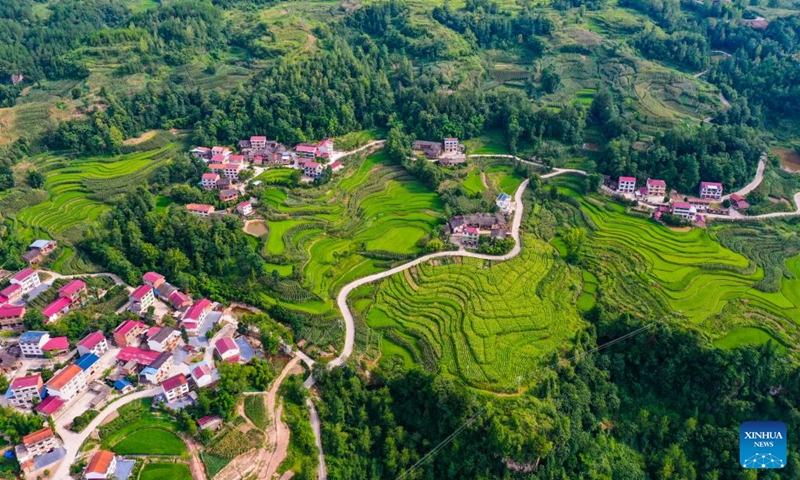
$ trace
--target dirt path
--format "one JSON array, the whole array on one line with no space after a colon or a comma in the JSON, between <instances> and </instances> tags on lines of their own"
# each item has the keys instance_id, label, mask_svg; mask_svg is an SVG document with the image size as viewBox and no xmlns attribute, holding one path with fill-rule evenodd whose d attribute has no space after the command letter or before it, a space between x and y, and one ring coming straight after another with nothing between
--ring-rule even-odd
<instances>
[{"instance_id":1,"label":"dirt path","mask_svg":"<svg viewBox=\"0 0 800 480\"><path fill-rule=\"evenodd\" d=\"M488 189L489 187L487 180L487 178L485 172L482 171L481 174L481 180L484 187L484 188Z\"/></svg>"},{"instance_id":2,"label":"dirt path","mask_svg":"<svg viewBox=\"0 0 800 480\"><path fill-rule=\"evenodd\" d=\"M202 460L200 458L200 447L190 435L181 434L180 436L186 445L190 454L189 467L194 480L208 480Z\"/></svg>"},{"instance_id":3,"label":"dirt path","mask_svg":"<svg viewBox=\"0 0 800 480\"><path fill-rule=\"evenodd\" d=\"M267 446L266 450L271 450L271 454L263 466L259 470L257 478L264 479L269 479L273 477L281 463L284 461L287 455L290 434L288 426L282 421L282 404L276 406L279 387L285 378L302 359L297 356L287 363L279 376L273 383L266 396L267 410L269 416L270 424L267 434Z\"/></svg>"}]
</instances>

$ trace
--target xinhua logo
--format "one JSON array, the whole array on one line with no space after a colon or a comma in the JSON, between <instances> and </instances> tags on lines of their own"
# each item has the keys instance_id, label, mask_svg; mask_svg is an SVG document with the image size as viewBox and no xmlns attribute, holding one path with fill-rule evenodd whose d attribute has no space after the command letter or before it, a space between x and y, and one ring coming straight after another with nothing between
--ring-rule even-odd
<instances>
[{"instance_id":1,"label":"xinhua logo","mask_svg":"<svg viewBox=\"0 0 800 480\"><path fill-rule=\"evenodd\" d=\"M785 466L787 458L787 432L786 425L781 422L746 422L740 425L740 462L742 467L750 469L779 469Z\"/></svg>"}]
</instances>

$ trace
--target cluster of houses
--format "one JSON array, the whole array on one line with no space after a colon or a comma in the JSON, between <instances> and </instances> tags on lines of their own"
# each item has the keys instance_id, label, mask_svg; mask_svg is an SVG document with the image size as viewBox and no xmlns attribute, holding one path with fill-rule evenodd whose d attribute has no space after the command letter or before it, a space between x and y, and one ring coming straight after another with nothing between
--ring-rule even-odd
<instances>
[{"instance_id":1,"label":"cluster of houses","mask_svg":"<svg viewBox=\"0 0 800 480\"><path fill-rule=\"evenodd\" d=\"M34 266L40 263L52 253L57 247L57 241L40 239L33 242L29 247L29 250L21 256L29 266Z\"/></svg>"},{"instance_id":2,"label":"cluster of houses","mask_svg":"<svg viewBox=\"0 0 800 480\"><path fill-rule=\"evenodd\" d=\"M421 140L415 141L412 146L413 150L423 155L430 160L437 160L440 165L445 166L454 166L466 163L465 146L460 144L458 138L444 138L442 142L423 141Z\"/></svg>"},{"instance_id":3,"label":"cluster of houses","mask_svg":"<svg viewBox=\"0 0 800 480\"><path fill-rule=\"evenodd\" d=\"M692 197L681 200L674 200L663 203L668 198L666 181L648 178L643 186L637 189L637 181L636 177L620 176L617 182L615 191L619 194L643 200L648 203L653 203L658 205L654 212L654 218L658 220L666 212L683 218L691 222L704 222L703 213L716 213L727 214L726 210L718 206L723 195L723 185L718 182L701 182L698 192L698 197ZM742 196L733 193L730 197L731 205L734 209L741 210L748 209L749 205ZM673 191L669 193L669 197L677 197L677 192Z\"/></svg>"},{"instance_id":4,"label":"cluster of houses","mask_svg":"<svg viewBox=\"0 0 800 480\"><path fill-rule=\"evenodd\" d=\"M449 236L451 243L467 248L477 248L481 236L488 236L491 240L500 239L505 239L508 234L508 226L505 215L501 213L492 214L486 213L481 214L477 214L452 217L447 223L445 227L445 234Z\"/></svg>"},{"instance_id":5,"label":"cluster of houses","mask_svg":"<svg viewBox=\"0 0 800 480\"><path fill-rule=\"evenodd\" d=\"M0 329L16 329L21 328L26 310L24 303L24 296L32 292L42 285L38 272L31 268L26 268L12 275L8 286L0 290ZM41 310L46 324L54 322L69 312L70 308L81 302L87 292L86 284L81 280L76 279L69 282L58 290L58 297Z\"/></svg>"}]
</instances>

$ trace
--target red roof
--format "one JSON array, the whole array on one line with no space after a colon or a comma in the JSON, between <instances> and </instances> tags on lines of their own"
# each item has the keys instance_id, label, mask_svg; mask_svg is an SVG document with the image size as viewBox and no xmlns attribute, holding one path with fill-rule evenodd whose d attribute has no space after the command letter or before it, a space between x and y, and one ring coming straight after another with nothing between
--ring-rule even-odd
<instances>
[{"instance_id":1,"label":"red roof","mask_svg":"<svg viewBox=\"0 0 800 480\"><path fill-rule=\"evenodd\" d=\"M127 320L121 324L115 329L115 333L119 333L120 334L125 335L132 330L137 327L141 328L146 327L144 323L133 320Z\"/></svg>"},{"instance_id":2,"label":"red roof","mask_svg":"<svg viewBox=\"0 0 800 480\"><path fill-rule=\"evenodd\" d=\"M71 299L66 297L59 297L42 310L43 315L48 318L55 314L59 313L71 304Z\"/></svg>"},{"instance_id":3,"label":"red roof","mask_svg":"<svg viewBox=\"0 0 800 480\"><path fill-rule=\"evenodd\" d=\"M157 352L146 350L136 347L123 347L117 355L117 360L124 362L127 362L133 360L142 365L151 365L159 355L159 352Z\"/></svg>"},{"instance_id":4,"label":"red roof","mask_svg":"<svg viewBox=\"0 0 800 480\"><path fill-rule=\"evenodd\" d=\"M193 204L187 204L186 207L189 211L207 212L210 213L214 211L214 207L212 205L202 204L197 204L191 203Z\"/></svg>"},{"instance_id":5,"label":"red roof","mask_svg":"<svg viewBox=\"0 0 800 480\"><path fill-rule=\"evenodd\" d=\"M649 179L648 177L647 181L647 185L650 186L659 186L666 187L666 185L665 181L656 179Z\"/></svg>"},{"instance_id":6,"label":"red roof","mask_svg":"<svg viewBox=\"0 0 800 480\"><path fill-rule=\"evenodd\" d=\"M240 358L241 357L237 354L227 358L225 361L229 363L234 363L239 362Z\"/></svg>"},{"instance_id":7,"label":"red roof","mask_svg":"<svg viewBox=\"0 0 800 480\"><path fill-rule=\"evenodd\" d=\"M739 200L738 202L737 200L737 207L740 209L746 209L750 207L749 203L747 201L743 200Z\"/></svg>"},{"instance_id":8,"label":"red roof","mask_svg":"<svg viewBox=\"0 0 800 480\"><path fill-rule=\"evenodd\" d=\"M693 206L690 203L686 202L677 202L673 203L673 208L688 209L689 209Z\"/></svg>"},{"instance_id":9,"label":"red roof","mask_svg":"<svg viewBox=\"0 0 800 480\"><path fill-rule=\"evenodd\" d=\"M51 415L58 411L65 403L65 401L59 397L53 396L48 396L40 403L35 407L36 411L47 415Z\"/></svg>"},{"instance_id":10,"label":"red roof","mask_svg":"<svg viewBox=\"0 0 800 480\"><path fill-rule=\"evenodd\" d=\"M16 292L21 290L21 286L18 284L13 284L8 287L4 288L0 293L1 294L7 297L9 297L13 296Z\"/></svg>"},{"instance_id":11,"label":"red roof","mask_svg":"<svg viewBox=\"0 0 800 480\"><path fill-rule=\"evenodd\" d=\"M69 349L69 342L67 337L56 337L50 339L42 348L43 351L61 350L65 350Z\"/></svg>"},{"instance_id":12,"label":"red roof","mask_svg":"<svg viewBox=\"0 0 800 480\"><path fill-rule=\"evenodd\" d=\"M162 329L159 327L153 326L148 329L146 333L146 337L149 339L150 338L160 331Z\"/></svg>"},{"instance_id":13,"label":"red roof","mask_svg":"<svg viewBox=\"0 0 800 480\"><path fill-rule=\"evenodd\" d=\"M12 280L20 281L20 282L26 279L37 272L34 269L30 268L26 268L16 273L12 278Z\"/></svg>"},{"instance_id":14,"label":"red roof","mask_svg":"<svg viewBox=\"0 0 800 480\"><path fill-rule=\"evenodd\" d=\"M17 378L12 381L10 386L11 390L15 390L29 387L33 386L37 386L41 380L41 376L38 372L37 374L28 376L20 377Z\"/></svg>"},{"instance_id":15,"label":"red roof","mask_svg":"<svg viewBox=\"0 0 800 480\"><path fill-rule=\"evenodd\" d=\"M183 317L184 320L198 320L202 312L207 309L211 307L211 303L208 299L205 298L198 300L192 304L186 312Z\"/></svg>"},{"instance_id":16,"label":"red roof","mask_svg":"<svg viewBox=\"0 0 800 480\"><path fill-rule=\"evenodd\" d=\"M151 283L154 283L165 280L164 276L156 272L149 271L143 275L143 281Z\"/></svg>"},{"instance_id":17,"label":"red roof","mask_svg":"<svg viewBox=\"0 0 800 480\"><path fill-rule=\"evenodd\" d=\"M38 443L42 441L50 438L54 436L52 429L48 426L41 429L37 431L23 437L22 441L24 445L30 445Z\"/></svg>"},{"instance_id":18,"label":"red roof","mask_svg":"<svg viewBox=\"0 0 800 480\"><path fill-rule=\"evenodd\" d=\"M256 141L266 141L267 137L265 136L251 136L250 139L251 142Z\"/></svg>"},{"instance_id":19,"label":"red roof","mask_svg":"<svg viewBox=\"0 0 800 480\"><path fill-rule=\"evenodd\" d=\"M71 296L80 291L84 289L86 286L85 282L76 279L71 281L59 289L58 292L61 295Z\"/></svg>"},{"instance_id":20,"label":"red roof","mask_svg":"<svg viewBox=\"0 0 800 480\"><path fill-rule=\"evenodd\" d=\"M736 193L730 195L730 200L737 201L737 202L740 201L744 200L744 197Z\"/></svg>"},{"instance_id":21,"label":"red roof","mask_svg":"<svg viewBox=\"0 0 800 480\"><path fill-rule=\"evenodd\" d=\"M78 375L84 371L80 367L74 364L71 364L63 369L47 382L46 385L49 389L53 389L57 390L63 387Z\"/></svg>"},{"instance_id":22,"label":"red roof","mask_svg":"<svg viewBox=\"0 0 800 480\"><path fill-rule=\"evenodd\" d=\"M234 350L238 351L238 347L234 341L232 337L224 337L215 342L215 347L221 355L229 351Z\"/></svg>"},{"instance_id":23,"label":"red roof","mask_svg":"<svg viewBox=\"0 0 800 480\"><path fill-rule=\"evenodd\" d=\"M192 370L191 373L195 378L200 378L207 375L211 375L211 371L209 367L206 365L199 365Z\"/></svg>"},{"instance_id":24,"label":"red roof","mask_svg":"<svg viewBox=\"0 0 800 480\"><path fill-rule=\"evenodd\" d=\"M466 233L474 235L476 235L480 232L479 231L477 228L473 227L465 227L463 231Z\"/></svg>"},{"instance_id":25,"label":"red roof","mask_svg":"<svg viewBox=\"0 0 800 480\"><path fill-rule=\"evenodd\" d=\"M248 201L243 201L237 205L237 208L244 208L246 206L250 205L250 202Z\"/></svg>"},{"instance_id":26,"label":"red roof","mask_svg":"<svg viewBox=\"0 0 800 480\"><path fill-rule=\"evenodd\" d=\"M165 392L172 390L181 386L187 384L187 380L184 374L181 373L170 378L166 380L162 383L162 387Z\"/></svg>"},{"instance_id":27,"label":"red roof","mask_svg":"<svg viewBox=\"0 0 800 480\"><path fill-rule=\"evenodd\" d=\"M302 152L315 153L317 148L317 146L316 145L306 144L298 144L295 149L297 151Z\"/></svg>"},{"instance_id":28,"label":"red roof","mask_svg":"<svg viewBox=\"0 0 800 480\"><path fill-rule=\"evenodd\" d=\"M139 300L143 299L148 293L152 291L152 287L148 285L142 285L132 292L129 297Z\"/></svg>"},{"instance_id":29,"label":"red roof","mask_svg":"<svg viewBox=\"0 0 800 480\"><path fill-rule=\"evenodd\" d=\"M184 293L179 291L176 291L171 294L168 299L172 303L173 307L177 308L182 305L186 302L191 302L191 297Z\"/></svg>"},{"instance_id":30,"label":"red roof","mask_svg":"<svg viewBox=\"0 0 800 480\"><path fill-rule=\"evenodd\" d=\"M718 182L701 182L701 188L710 187L718 187L716 188L722 189L722 184Z\"/></svg>"},{"instance_id":31,"label":"red roof","mask_svg":"<svg viewBox=\"0 0 800 480\"><path fill-rule=\"evenodd\" d=\"M10 299L4 295L0 294L0 305L5 304Z\"/></svg>"},{"instance_id":32,"label":"red roof","mask_svg":"<svg viewBox=\"0 0 800 480\"><path fill-rule=\"evenodd\" d=\"M341 167L342 165L342 163L338 161L336 161L330 165L331 169L335 169Z\"/></svg>"},{"instance_id":33,"label":"red roof","mask_svg":"<svg viewBox=\"0 0 800 480\"><path fill-rule=\"evenodd\" d=\"M0 319L18 318L24 316L26 309L24 306L16 306L4 305L0 307Z\"/></svg>"},{"instance_id":34,"label":"red roof","mask_svg":"<svg viewBox=\"0 0 800 480\"><path fill-rule=\"evenodd\" d=\"M84 473L91 473L106 474L115 457L114 453L106 450L98 450L92 457Z\"/></svg>"},{"instance_id":35,"label":"red roof","mask_svg":"<svg viewBox=\"0 0 800 480\"><path fill-rule=\"evenodd\" d=\"M634 177L623 176L619 177L619 182L636 182L636 178Z\"/></svg>"},{"instance_id":36,"label":"red roof","mask_svg":"<svg viewBox=\"0 0 800 480\"><path fill-rule=\"evenodd\" d=\"M213 173L205 173L202 175L202 179L207 180L219 180L220 177L219 174Z\"/></svg>"},{"instance_id":37,"label":"red roof","mask_svg":"<svg viewBox=\"0 0 800 480\"><path fill-rule=\"evenodd\" d=\"M224 155L216 154L211 157L211 161L219 163L223 162L225 160L225 156Z\"/></svg>"},{"instance_id":38,"label":"red roof","mask_svg":"<svg viewBox=\"0 0 800 480\"><path fill-rule=\"evenodd\" d=\"M244 161L244 156L242 155L230 155L227 159L231 162L236 162L236 163Z\"/></svg>"},{"instance_id":39,"label":"red roof","mask_svg":"<svg viewBox=\"0 0 800 480\"><path fill-rule=\"evenodd\" d=\"M306 162L305 165L305 167L310 168L317 168L321 165L319 163L315 162Z\"/></svg>"},{"instance_id":40,"label":"red roof","mask_svg":"<svg viewBox=\"0 0 800 480\"><path fill-rule=\"evenodd\" d=\"M213 421L221 421L221 417L217 416L204 416L197 421L198 425L202 427L203 426Z\"/></svg>"},{"instance_id":41,"label":"red roof","mask_svg":"<svg viewBox=\"0 0 800 480\"><path fill-rule=\"evenodd\" d=\"M93 348L105 339L104 335L100 330L95 332L91 333L82 339L78 344L80 346L86 347L88 350Z\"/></svg>"},{"instance_id":42,"label":"red roof","mask_svg":"<svg viewBox=\"0 0 800 480\"><path fill-rule=\"evenodd\" d=\"M215 163L217 164L213 164L209 165L209 168L218 170L233 169L240 169L241 165L239 164L223 163Z\"/></svg>"}]
</instances>

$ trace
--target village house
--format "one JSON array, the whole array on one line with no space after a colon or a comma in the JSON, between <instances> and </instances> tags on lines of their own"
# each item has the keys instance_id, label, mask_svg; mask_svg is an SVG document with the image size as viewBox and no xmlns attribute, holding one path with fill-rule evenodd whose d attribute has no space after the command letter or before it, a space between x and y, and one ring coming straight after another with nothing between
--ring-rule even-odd
<instances>
[{"instance_id":1,"label":"village house","mask_svg":"<svg viewBox=\"0 0 800 480\"><path fill-rule=\"evenodd\" d=\"M687 198L687 202L691 204L698 212L703 211L710 209L712 204L715 201L711 199Z\"/></svg>"},{"instance_id":2,"label":"village house","mask_svg":"<svg viewBox=\"0 0 800 480\"><path fill-rule=\"evenodd\" d=\"M166 380L162 383L162 389L168 403L173 403L184 398L189 392L189 387L188 382L184 374L181 373Z\"/></svg>"},{"instance_id":3,"label":"village house","mask_svg":"<svg viewBox=\"0 0 800 480\"><path fill-rule=\"evenodd\" d=\"M10 282L13 286L15 284L20 286L23 294L31 291L40 286L41 282L37 271L31 268L27 268L18 272L13 276L11 277Z\"/></svg>"},{"instance_id":4,"label":"village house","mask_svg":"<svg viewBox=\"0 0 800 480\"><path fill-rule=\"evenodd\" d=\"M624 194L628 193L633 194L636 189L636 178L634 177L620 176L618 182L617 193L621 193Z\"/></svg>"},{"instance_id":5,"label":"village house","mask_svg":"<svg viewBox=\"0 0 800 480\"><path fill-rule=\"evenodd\" d=\"M34 399L42 400L44 390L44 386L41 374L37 373L36 374L22 377L15 378L11 383L6 393L6 398L10 405L19 408L29 409L33 407Z\"/></svg>"},{"instance_id":6,"label":"village house","mask_svg":"<svg viewBox=\"0 0 800 480\"><path fill-rule=\"evenodd\" d=\"M127 320L120 324L115 330L113 335L116 345L120 347L137 346L140 342L140 338L147 328L145 324L141 322L133 320Z\"/></svg>"},{"instance_id":7,"label":"village house","mask_svg":"<svg viewBox=\"0 0 800 480\"><path fill-rule=\"evenodd\" d=\"M438 142L423 141L419 140L413 143L412 149L423 153L425 157L432 160L437 158L441 155L442 151L442 143Z\"/></svg>"},{"instance_id":8,"label":"village house","mask_svg":"<svg viewBox=\"0 0 800 480\"><path fill-rule=\"evenodd\" d=\"M140 376L144 377L147 381L155 385L161 383L167 376L174 363L174 357L172 353L168 351L166 351L159 354L154 361L141 371Z\"/></svg>"},{"instance_id":9,"label":"village house","mask_svg":"<svg viewBox=\"0 0 800 480\"><path fill-rule=\"evenodd\" d=\"M214 381L211 369L207 365L203 364L195 367L191 370L190 374L194 382L198 388L202 388L207 386L214 382Z\"/></svg>"},{"instance_id":10,"label":"village house","mask_svg":"<svg viewBox=\"0 0 800 480\"><path fill-rule=\"evenodd\" d=\"M43 355L46 357L55 357L67 353L69 349L69 341L67 337L63 336L61 337L55 337L50 339L42 348Z\"/></svg>"},{"instance_id":11,"label":"village house","mask_svg":"<svg viewBox=\"0 0 800 480\"><path fill-rule=\"evenodd\" d=\"M26 307L22 306L2 305L0 308L0 328L5 329L20 329L23 325L23 321L26 310Z\"/></svg>"},{"instance_id":12,"label":"village house","mask_svg":"<svg viewBox=\"0 0 800 480\"><path fill-rule=\"evenodd\" d=\"M235 189L227 189L219 191L219 197L220 201L227 203L237 201L239 197L239 192Z\"/></svg>"},{"instance_id":13,"label":"village house","mask_svg":"<svg viewBox=\"0 0 800 480\"><path fill-rule=\"evenodd\" d=\"M69 312L71 301L69 298L63 297L59 297L48 305L42 310L42 313L45 318L45 324L53 323Z\"/></svg>"},{"instance_id":14,"label":"village house","mask_svg":"<svg viewBox=\"0 0 800 480\"><path fill-rule=\"evenodd\" d=\"M185 328L189 336L196 336L212 309L212 303L207 299L203 298L198 300L187 309L182 318L181 326Z\"/></svg>"},{"instance_id":15,"label":"village house","mask_svg":"<svg viewBox=\"0 0 800 480\"><path fill-rule=\"evenodd\" d=\"M241 215L246 217L250 215L254 212L253 211L252 205L250 201L245 201L240 203L236 206L236 208L237 212Z\"/></svg>"},{"instance_id":16,"label":"village house","mask_svg":"<svg viewBox=\"0 0 800 480\"><path fill-rule=\"evenodd\" d=\"M665 181L657 179L652 179L648 178L646 182L647 196L660 197L666 197L666 185Z\"/></svg>"},{"instance_id":17,"label":"village house","mask_svg":"<svg viewBox=\"0 0 800 480\"><path fill-rule=\"evenodd\" d=\"M174 291L168 298L168 300L175 310L181 310L190 306L192 302L191 297L183 292L179 291Z\"/></svg>"},{"instance_id":18,"label":"village house","mask_svg":"<svg viewBox=\"0 0 800 480\"><path fill-rule=\"evenodd\" d=\"M298 144L295 148L295 152L297 156L301 158L313 160L316 156L317 150L317 146L312 144Z\"/></svg>"},{"instance_id":19,"label":"village house","mask_svg":"<svg viewBox=\"0 0 800 480\"><path fill-rule=\"evenodd\" d=\"M220 179L220 175L217 173L204 173L201 177L201 183L202 187L206 190L213 190L217 188L217 183Z\"/></svg>"},{"instance_id":20,"label":"village house","mask_svg":"<svg viewBox=\"0 0 800 480\"><path fill-rule=\"evenodd\" d=\"M692 204L688 202L673 202L671 206L671 214L682 217L688 220L693 220L697 212L696 208Z\"/></svg>"},{"instance_id":21,"label":"village house","mask_svg":"<svg viewBox=\"0 0 800 480\"><path fill-rule=\"evenodd\" d=\"M479 241L480 233L479 229L475 227L464 227L461 234L461 244L465 246L476 247Z\"/></svg>"},{"instance_id":22,"label":"village house","mask_svg":"<svg viewBox=\"0 0 800 480\"><path fill-rule=\"evenodd\" d=\"M744 197L735 193L730 195L730 200L731 206L735 209L740 210L744 210L750 207L749 203L745 199Z\"/></svg>"},{"instance_id":23,"label":"village house","mask_svg":"<svg viewBox=\"0 0 800 480\"><path fill-rule=\"evenodd\" d=\"M226 163L233 164L244 164L245 162L245 155L235 154L234 155L230 155L227 160Z\"/></svg>"},{"instance_id":24,"label":"village house","mask_svg":"<svg viewBox=\"0 0 800 480\"><path fill-rule=\"evenodd\" d=\"M451 167L465 164L466 160L465 156L461 155L462 156L449 156L443 157L438 160L439 165L445 167Z\"/></svg>"},{"instance_id":25,"label":"village house","mask_svg":"<svg viewBox=\"0 0 800 480\"><path fill-rule=\"evenodd\" d=\"M249 141L250 145L250 148L257 150L266 148L267 144L267 136L251 136Z\"/></svg>"},{"instance_id":26,"label":"village house","mask_svg":"<svg viewBox=\"0 0 800 480\"><path fill-rule=\"evenodd\" d=\"M203 160L207 161L211 159L212 153L212 149L208 147L199 146L191 150L190 153L197 158Z\"/></svg>"},{"instance_id":27,"label":"village house","mask_svg":"<svg viewBox=\"0 0 800 480\"><path fill-rule=\"evenodd\" d=\"M113 384L114 388L118 390L120 394L125 394L133 392L134 388L130 381L126 379L122 378L117 380Z\"/></svg>"},{"instance_id":28,"label":"village house","mask_svg":"<svg viewBox=\"0 0 800 480\"><path fill-rule=\"evenodd\" d=\"M43 348L50 339L49 333L42 331L31 331L33 330L24 332L20 337L19 344L21 352L24 357L43 357L44 355Z\"/></svg>"},{"instance_id":29,"label":"village house","mask_svg":"<svg viewBox=\"0 0 800 480\"><path fill-rule=\"evenodd\" d=\"M496 204L499 208L500 212L506 215L510 214L513 210L513 201L512 197L505 193L501 193L496 200Z\"/></svg>"},{"instance_id":30,"label":"village house","mask_svg":"<svg viewBox=\"0 0 800 480\"><path fill-rule=\"evenodd\" d=\"M29 251L23 254L23 259L31 266L38 264L47 256L57 248L57 242L52 240L35 240L29 247Z\"/></svg>"},{"instance_id":31,"label":"village house","mask_svg":"<svg viewBox=\"0 0 800 480\"><path fill-rule=\"evenodd\" d=\"M21 301L23 296L23 291L21 286L17 284L12 284L0 291L0 303L6 304L11 303L15 303Z\"/></svg>"},{"instance_id":32,"label":"village house","mask_svg":"<svg viewBox=\"0 0 800 480\"><path fill-rule=\"evenodd\" d=\"M160 354L159 352L151 351L136 347L128 346L121 349L117 354L116 360L118 364L122 366L122 369L125 374L137 374L144 368L154 363Z\"/></svg>"},{"instance_id":33,"label":"village house","mask_svg":"<svg viewBox=\"0 0 800 480\"><path fill-rule=\"evenodd\" d=\"M33 460L41 456L54 450L60 446L60 442L51 428L48 426L27 435L22 438L22 444L15 446L15 455L23 471L30 471L33 467Z\"/></svg>"},{"instance_id":34,"label":"village house","mask_svg":"<svg viewBox=\"0 0 800 480\"><path fill-rule=\"evenodd\" d=\"M336 161L332 163L328 166L330 167L332 172L336 173L344 168L344 166L340 161Z\"/></svg>"},{"instance_id":35,"label":"village house","mask_svg":"<svg viewBox=\"0 0 800 480\"><path fill-rule=\"evenodd\" d=\"M157 292L161 286L166 284L165 277L157 272L150 271L145 273L142 277L143 283L151 288Z\"/></svg>"},{"instance_id":36,"label":"village house","mask_svg":"<svg viewBox=\"0 0 800 480\"><path fill-rule=\"evenodd\" d=\"M23 260L25 261L27 265L32 266L38 265L45 257L42 254L40 250L35 249L31 249L22 255Z\"/></svg>"},{"instance_id":37,"label":"village house","mask_svg":"<svg viewBox=\"0 0 800 480\"><path fill-rule=\"evenodd\" d=\"M227 163L213 163L209 165L209 167L213 173L219 174L221 176L233 180L238 180L239 176L239 172L245 167L241 164Z\"/></svg>"},{"instance_id":38,"label":"village house","mask_svg":"<svg viewBox=\"0 0 800 480\"><path fill-rule=\"evenodd\" d=\"M218 416L214 415L215 416L205 416L201 418L197 421L200 430L218 430L222 426L223 422L222 418Z\"/></svg>"},{"instance_id":39,"label":"village house","mask_svg":"<svg viewBox=\"0 0 800 480\"><path fill-rule=\"evenodd\" d=\"M215 209L214 206L205 204L196 204L192 203L186 205L187 210L192 214L206 217L214 213Z\"/></svg>"},{"instance_id":40,"label":"village house","mask_svg":"<svg viewBox=\"0 0 800 480\"><path fill-rule=\"evenodd\" d=\"M324 166L314 161L309 161L304 164L303 169L304 175L312 178L316 178L322 175L323 170Z\"/></svg>"},{"instance_id":41,"label":"village house","mask_svg":"<svg viewBox=\"0 0 800 480\"><path fill-rule=\"evenodd\" d=\"M108 343L102 331L98 330L89 334L80 341L77 345L77 350L80 356L90 353L97 355L99 357L103 355L108 349Z\"/></svg>"},{"instance_id":42,"label":"village house","mask_svg":"<svg viewBox=\"0 0 800 480\"><path fill-rule=\"evenodd\" d=\"M507 229L507 223L504 215L500 213L492 214L484 213L486 214L477 214L452 217L445 226L445 233L449 235L461 235L464 229L471 227L476 228L480 231L488 233L495 229Z\"/></svg>"},{"instance_id":43,"label":"village house","mask_svg":"<svg viewBox=\"0 0 800 480\"><path fill-rule=\"evenodd\" d=\"M46 396L33 410L38 414L44 417L52 416L54 419L59 417L63 413L66 408L66 402L59 397L51 396Z\"/></svg>"},{"instance_id":44,"label":"village house","mask_svg":"<svg viewBox=\"0 0 800 480\"><path fill-rule=\"evenodd\" d=\"M233 338L229 337L223 337L215 342L215 353L221 360L232 363L240 361L239 360L240 351Z\"/></svg>"},{"instance_id":45,"label":"village house","mask_svg":"<svg viewBox=\"0 0 800 480\"><path fill-rule=\"evenodd\" d=\"M221 178L217 183L217 189L219 190L223 190L231 188L235 185L234 184L233 180L226 178Z\"/></svg>"},{"instance_id":46,"label":"village house","mask_svg":"<svg viewBox=\"0 0 800 480\"><path fill-rule=\"evenodd\" d=\"M181 332L170 327L163 327L154 335L148 339L148 346L151 351L162 352L173 351L181 340Z\"/></svg>"},{"instance_id":47,"label":"village house","mask_svg":"<svg viewBox=\"0 0 800 480\"><path fill-rule=\"evenodd\" d=\"M723 191L723 187L721 183L715 182L701 182L699 193L700 198L703 199L709 198L710 199L718 200L721 198Z\"/></svg>"},{"instance_id":48,"label":"village house","mask_svg":"<svg viewBox=\"0 0 800 480\"><path fill-rule=\"evenodd\" d=\"M130 304L129 309L132 312L143 316L147 311L149 307L153 305L155 301L155 297L152 286L147 285L141 285L129 295Z\"/></svg>"},{"instance_id":49,"label":"village house","mask_svg":"<svg viewBox=\"0 0 800 480\"><path fill-rule=\"evenodd\" d=\"M317 144L316 149L316 153L315 153L317 157L325 158L329 158L333 154L334 148L334 143L332 139L324 139Z\"/></svg>"},{"instance_id":50,"label":"village house","mask_svg":"<svg viewBox=\"0 0 800 480\"><path fill-rule=\"evenodd\" d=\"M211 150L212 160L214 156L218 156L222 158L223 160L230 156L232 152L229 148L220 146L214 146Z\"/></svg>"},{"instance_id":51,"label":"village house","mask_svg":"<svg viewBox=\"0 0 800 480\"><path fill-rule=\"evenodd\" d=\"M444 150L445 154L452 153L460 153L460 147L458 138L445 138L443 142L444 146Z\"/></svg>"},{"instance_id":52,"label":"village house","mask_svg":"<svg viewBox=\"0 0 800 480\"><path fill-rule=\"evenodd\" d=\"M87 466L84 472L84 478L87 480L102 480L114 478L114 474L117 466L117 461L113 452L106 450L98 450L92 457Z\"/></svg>"},{"instance_id":53,"label":"village house","mask_svg":"<svg viewBox=\"0 0 800 480\"><path fill-rule=\"evenodd\" d=\"M84 372L78 365L72 364L65 367L53 376L45 385L48 395L58 397L67 402L76 396L80 392L84 390L87 386L86 379Z\"/></svg>"},{"instance_id":54,"label":"village house","mask_svg":"<svg viewBox=\"0 0 800 480\"><path fill-rule=\"evenodd\" d=\"M69 282L58 290L58 293L61 298L69 299L72 303L79 301L87 292L87 288L85 282L78 279L76 279Z\"/></svg>"},{"instance_id":55,"label":"village house","mask_svg":"<svg viewBox=\"0 0 800 480\"><path fill-rule=\"evenodd\" d=\"M99 365L99 357L92 353L88 353L81 356L74 364L82 370L87 383L88 383L96 379L100 372L98 371Z\"/></svg>"}]
</instances>

